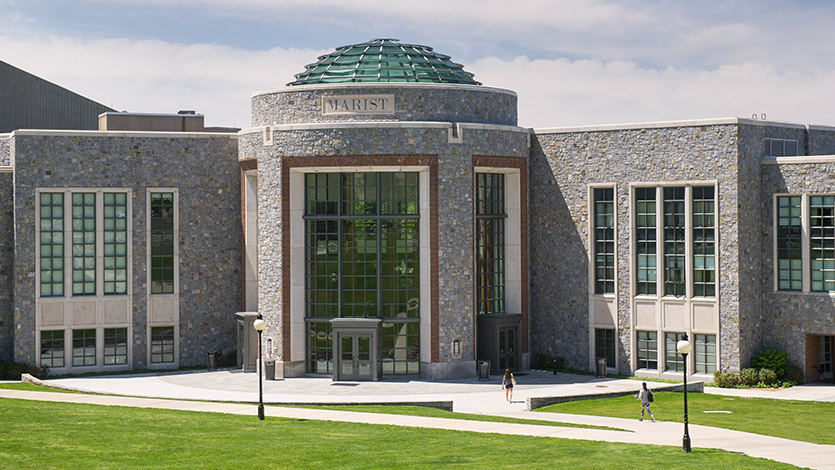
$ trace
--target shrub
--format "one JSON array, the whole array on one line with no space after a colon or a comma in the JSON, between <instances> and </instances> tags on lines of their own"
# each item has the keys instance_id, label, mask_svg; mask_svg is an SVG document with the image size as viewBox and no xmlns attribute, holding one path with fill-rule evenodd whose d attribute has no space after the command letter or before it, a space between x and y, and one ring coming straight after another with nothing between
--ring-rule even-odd
<instances>
[{"instance_id":1,"label":"shrub","mask_svg":"<svg viewBox=\"0 0 835 470\"><path fill-rule=\"evenodd\" d=\"M777 379L777 375L775 371L767 368L764 368L759 370L759 381L766 386L770 386L774 384Z\"/></svg>"},{"instance_id":2,"label":"shrub","mask_svg":"<svg viewBox=\"0 0 835 470\"><path fill-rule=\"evenodd\" d=\"M217 367L222 368L233 367L237 366L237 352L234 350L227 350L227 351L216 352L216 363Z\"/></svg>"},{"instance_id":3,"label":"shrub","mask_svg":"<svg viewBox=\"0 0 835 470\"><path fill-rule=\"evenodd\" d=\"M760 379L759 376L759 372L755 369L751 368L748 368L740 370L739 375L739 384L750 387L756 386Z\"/></svg>"},{"instance_id":4,"label":"shrub","mask_svg":"<svg viewBox=\"0 0 835 470\"><path fill-rule=\"evenodd\" d=\"M23 373L30 374L39 378L45 378L48 374L48 366L35 367L23 363L11 362L8 363L0 362L0 380L20 380Z\"/></svg>"},{"instance_id":5,"label":"shrub","mask_svg":"<svg viewBox=\"0 0 835 470\"><path fill-rule=\"evenodd\" d=\"M787 367L785 373L785 377L786 381L795 382L795 384L800 384L804 383L805 376L801 368L797 366L792 365Z\"/></svg>"},{"instance_id":6,"label":"shrub","mask_svg":"<svg viewBox=\"0 0 835 470\"><path fill-rule=\"evenodd\" d=\"M714 381L719 387L724 388L732 388L736 386L739 382L739 377L734 372L729 372L723 373L718 370L714 372Z\"/></svg>"},{"instance_id":7,"label":"shrub","mask_svg":"<svg viewBox=\"0 0 835 470\"><path fill-rule=\"evenodd\" d=\"M751 362L752 368L759 369L767 368L774 372L778 377L782 377L785 372L787 364L787 355L785 352L775 349L760 350L752 359Z\"/></svg>"},{"instance_id":8,"label":"shrub","mask_svg":"<svg viewBox=\"0 0 835 470\"><path fill-rule=\"evenodd\" d=\"M537 362L540 370L551 370L553 367L553 359L546 355L540 353L537 357Z\"/></svg>"}]
</instances>

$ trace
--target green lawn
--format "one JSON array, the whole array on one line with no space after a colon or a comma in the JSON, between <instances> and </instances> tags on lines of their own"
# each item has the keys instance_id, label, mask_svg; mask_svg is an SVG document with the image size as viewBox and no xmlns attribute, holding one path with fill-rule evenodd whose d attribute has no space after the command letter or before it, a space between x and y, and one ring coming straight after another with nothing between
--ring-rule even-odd
<instances>
[{"instance_id":1,"label":"green lawn","mask_svg":"<svg viewBox=\"0 0 835 470\"><path fill-rule=\"evenodd\" d=\"M49 387L46 387L24 382L16 382L14 383L0 383L0 389L9 389L29 391L42 391L46 392L69 393L76 393L71 391Z\"/></svg>"},{"instance_id":2,"label":"green lawn","mask_svg":"<svg viewBox=\"0 0 835 470\"><path fill-rule=\"evenodd\" d=\"M246 416L0 399L0 468L30 469L63 468L131 469L136 468L188 468L211 469L244 468L296 468L431 469L452 466L463 468L553 468L557 466L578 469L609 467L628 468L692 468L783 469L791 466L724 451L695 449L692 454L682 454L679 447L633 445L473 433L388 426L269 418L261 423L253 416Z\"/></svg>"},{"instance_id":3,"label":"green lawn","mask_svg":"<svg viewBox=\"0 0 835 470\"><path fill-rule=\"evenodd\" d=\"M610 430L628 432L633 431L614 427L558 422L534 419L523 419L497 416L451 412L435 408L418 406L365 405L318 405L316 406L304 406L305 408L324 409L343 411L352 411L403 415L433 417L478 421L529 424L604 430Z\"/></svg>"},{"instance_id":4,"label":"green lawn","mask_svg":"<svg viewBox=\"0 0 835 470\"><path fill-rule=\"evenodd\" d=\"M689 423L724 428L821 444L835 444L835 403L823 402L809 402L773 399L726 397L702 393L688 393ZM625 397L594 399L557 404L541 408L535 411L605 416L636 419L640 418L640 403L630 395ZM683 394L679 392L655 392L655 400L651 407L657 420L683 422ZM732 413L705 413L705 411L729 411Z\"/></svg>"}]
</instances>

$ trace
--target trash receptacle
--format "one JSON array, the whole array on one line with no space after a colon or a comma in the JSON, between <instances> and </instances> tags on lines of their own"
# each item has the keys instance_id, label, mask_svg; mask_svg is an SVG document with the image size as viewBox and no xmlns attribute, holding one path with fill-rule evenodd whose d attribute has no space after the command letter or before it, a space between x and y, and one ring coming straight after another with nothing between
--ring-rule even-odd
<instances>
[{"instance_id":1,"label":"trash receptacle","mask_svg":"<svg viewBox=\"0 0 835 470\"><path fill-rule=\"evenodd\" d=\"M214 369L217 367L216 358L216 352L208 352L207 355L207 365L208 369Z\"/></svg>"},{"instance_id":2,"label":"trash receptacle","mask_svg":"<svg viewBox=\"0 0 835 470\"><path fill-rule=\"evenodd\" d=\"M265 376L267 380L275 380L275 359L268 359L264 361Z\"/></svg>"},{"instance_id":3,"label":"trash receptacle","mask_svg":"<svg viewBox=\"0 0 835 470\"><path fill-rule=\"evenodd\" d=\"M483 361L478 361L478 372L479 380L490 380L490 361L486 361L482 360Z\"/></svg>"},{"instance_id":4,"label":"trash receptacle","mask_svg":"<svg viewBox=\"0 0 835 470\"><path fill-rule=\"evenodd\" d=\"M596 365L597 365L596 370L596 376L599 377L606 377L607 362L607 358L597 358Z\"/></svg>"}]
</instances>

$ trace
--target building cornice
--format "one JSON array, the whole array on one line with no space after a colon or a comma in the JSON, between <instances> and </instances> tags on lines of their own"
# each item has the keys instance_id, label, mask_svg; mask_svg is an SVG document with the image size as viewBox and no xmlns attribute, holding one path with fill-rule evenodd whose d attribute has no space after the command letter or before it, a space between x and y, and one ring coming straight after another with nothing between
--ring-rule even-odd
<instances>
[{"instance_id":1,"label":"building cornice","mask_svg":"<svg viewBox=\"0 0 835 470\"><path fill-rule=\"evenodd\" d=\"M136 138L189 138L193 139L206 138L218 138L237 139L237 133L192 132L164 132L142 131L99 131L77 130L36 130L22 129L11 132L11 136L43 136L66 137L75 136L79 137Z\"/></svg>"},{"instance_id":2,"label":"building cornice","mask_svg":"<svg viewBox=\"0 0 835 470\"><path fill-rule=\"evenodd\" d=\"M658 129L665 128L728 125L745 125L802 129L812 128L824 130L832 129L824 126L813 126L804 124L772 121L733 117L731 118L720 118L691 120L614 124L568 127L538 128L532 129L536 135L545 134L616 131L625 130Z\"/></svg>"},{"instance_id":3,"label":"building cornice","mask_svg":"<svg viewBox=\"0 0 835 470\"><path fill-rule=\"evenodd\" d=\"M282 124L269 126L273 132L284 132L306 130L353 129L371 128L376 129L450 129L456 125L460 129L514 132L530 134L532 129L517 126L493 124L469 123L460 123L429 121L353 121L351 122L331 122L296 124ZM268 126L259 126L240 130L238 135L261 133Z\"/></svg>"},{"instance_id":4,"label":"building cornice","mask_svg":"<svg viewBox=\"0 0 835 470\"><path fill-rule=\"evenodd\" d=\"M835 155L818 155L814 156L798 156L776 157L765 157L761 159L761 164L766 165L780 165L803 164L816 164L835 163Z\"/></svg>"}]
</instances>

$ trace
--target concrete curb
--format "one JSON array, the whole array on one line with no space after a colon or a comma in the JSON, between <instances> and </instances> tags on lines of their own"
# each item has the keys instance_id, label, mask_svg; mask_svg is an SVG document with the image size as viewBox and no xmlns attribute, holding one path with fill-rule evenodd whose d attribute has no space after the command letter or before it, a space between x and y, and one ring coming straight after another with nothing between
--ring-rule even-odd
<instances>
[{"instance_id":1,"label":"concrete curb","mask_svg":"<svg viewBox=\"0 0 835 470\"><path fill-rule=\"evenodd\" d=\"M636 391L620 391L613 392L565 396L543 397L529 397L527 400L527 410L532 410L553 404L592 399L618 397L622 396L633 395ZM664 385L656 387L649 387L653 392L660 391L682 392L684 388L683 384L672 384L670 385ZM692 392L700 393L704 392L704 382L693 382L687 384L687 391Z\"/></svg>"}]
</instances>

